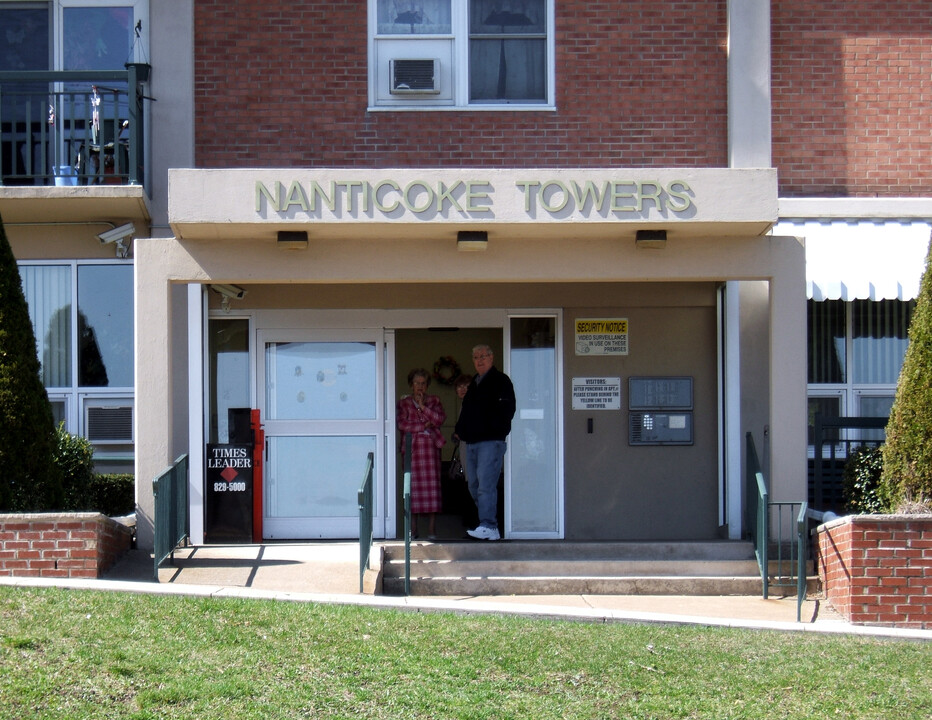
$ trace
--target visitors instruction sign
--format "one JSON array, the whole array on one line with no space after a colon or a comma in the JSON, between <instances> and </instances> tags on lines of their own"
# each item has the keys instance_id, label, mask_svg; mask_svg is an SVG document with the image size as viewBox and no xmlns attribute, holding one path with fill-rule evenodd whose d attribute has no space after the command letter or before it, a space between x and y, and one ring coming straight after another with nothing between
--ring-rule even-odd
<instances>
[{"instance_id":1,"label":"visitors instruction sign","mask_svg":"<svg viewBox=\"0 0 932 720\"><path fill-rule=\"evenodd\" d=\"M621 384L620 377L589 377L579 378L573 377L572 382L572 410L620 410Z\"/></svg>"},{"instance_id":2,"label":"visitors instruction sign","mask_svg":"<svg viewBox=\"0 0 932 720\"><path fill-rule=\"evenodd\" d=\"M628 355L628 320L621 318L592 318L590 319L576 319L575 324L575 355Z\"/></svg>"}]
</instances>

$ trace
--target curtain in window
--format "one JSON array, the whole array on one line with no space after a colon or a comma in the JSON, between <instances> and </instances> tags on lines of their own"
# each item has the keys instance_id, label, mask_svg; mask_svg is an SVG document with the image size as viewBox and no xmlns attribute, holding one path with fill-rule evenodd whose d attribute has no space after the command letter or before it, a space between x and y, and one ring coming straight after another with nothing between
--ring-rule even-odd
<instances>
[{"instance_id":1,"label":"curtain in window","mask_svg":"<svg viewBox=\"0 0 932 720\"><path fill-rule=\"evenodd\" d=\"M852 303L852 363L853 383L896 384L908 344L908 327L915 301L886 300L882 301L857 300Z\"/></svg>"},{"instance_id":2,"label":"curtain in window","mask_svg":"<svg viewBox=\"0 0 932 720\"><path fill-rule=\"evenodd\" d=\"M20 272L23 283L23 288L36 338L38 357L41 364L41 377L46 388L62 388L71 386L70 362L71 356L71 266L20 266Z\"/></svg>"},{"instance_id":3,"label":"curtain in window","mask_svg":"<svg viewBox=\"0 0 932 720\"><path fill-rule=\"evenodd\" d=\"M378 0L378 35L390 34L448 34L452 32L451 0Z\"/></svg>"},{"instance_id":4,"label":"curtain in window","mask_svg":"<svg viewBox=\"0 0 932 720\"><path fill-rule=\"evenodd\" d=\"M544 0L473 0L470 4L470 62L469 66L470 86L470 100L506 100L542 102L546 99L546 10Z\"/></svg>"},{"instance_id":5,"label":"curtain in window","mask_svg":"<svg viewBox=\"0 0 932 720\"><path fill-rule=\"evenodd\" d=\"M824 301L809 300L807 308L808 330L807 350L808 354L808 383L844 383L846 378L846 351L845 347L846 331L845 302L840 300Z\"/></svg>"}]
</instances>

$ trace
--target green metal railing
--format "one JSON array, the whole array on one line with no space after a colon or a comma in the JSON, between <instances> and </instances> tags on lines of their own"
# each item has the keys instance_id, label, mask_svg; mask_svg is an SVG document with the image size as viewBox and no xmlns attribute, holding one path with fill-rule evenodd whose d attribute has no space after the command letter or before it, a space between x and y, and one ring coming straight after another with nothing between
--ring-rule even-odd
<instances>
[{"instance_id":1,"label":"green metal railing","mask_svg":"<svg viewBox=\"0 0 932 720\"><path fill-rule=\"evenodd\" d=\"M171 554L172 562L174 550L190 535L188 492L188 474L189 460L188 455L183 455L153 481L154 511L154 579L158 583L158 571L162 562Z\"/></svg>"},{"instance_id":2,"label":"green metal railing","mask_svg":"<svg viewBox=\"0 0 932 720\"><path fill-rule=\"evenodd\" d=\"M789 588L798 592L799 582L799 563L805 560L805 554L799 544L798 523L799 511L805 503L795 502L769 502L769 526L770 536L768 556L769 561L767 582L769 587ZM805 582L805 573L802 579Z\"/></svg>"},{"instance_id":3,"label":"green metal railing","mask_svg":"<svg viewBox=\"0 0 932 720\"><path fill-rule=\"evenodd\" d=\"M768 509L769 493L761 469L752 433L748 432L746 436L746 527L754 546L755 553L761 573L764 600L768 598L768 567L769 516Z\"/></svg>"},{"instance_id":4,"label":"green metal railing","mask_svg":"<svg viewBox=\"0 0 932 720\"><path fill-rule=\"evenodd\" d=\"M801 609L807 593L809 550L808 543L810 519L822 520L823 514L810 511L806 502L770 502L766 481L761 468L752 435L749 431L746 435L746 527L753 544L761 575L763 599L767 599L771 587L795 588L797 599L797 621L801 621Z\"/></svg>"},{"instance_id":5,"label":"green metal railing","mask_svg":"<svg viewBox=\"0 0 932 720\"><path fill-rule=\"evenodd\" d=\"M805 600L807 592L807 564L809 552L808 546L809 526L810 511L808 509L808 503L804 502L801 506L797 519L797 543L798 547L797 568L797 622L801 622L802 605Z\"/></svg>"},{"instance_id":6,"label":"green metal railing","mask_svg":"<svg viewBox=\"0 0 932 720\"><path fill-rule=\"evenodd\" d=\"M359 592L364 593L364 581L365 571L369 569L370 565L371 550L373 541L373 516L374 512L373 493L373 477L374 455L371 451L367 457L366 469L361 487L358 492L360 561L359 568Z\"/></svg>"},{"instance_id":7,"label":"green metal railing","mask_svg":"<svg viewBox=\"0 0 932 720\"><path fill-rule=\"evenodd\" d=\"M405 561L405 570L404 591L406 596L410 595L411 534L411 461L412 437L410 433L406 433L405 438L404 469L403 501L404 517Z\"/></svg>"},{"instance_id":8,"label":"green metal railing","mask_svg":"<svg viewBox=\"0 0 932 720\"><path fill-rule=\"evenodd\" d=\"M132 63L117 71L40 71L0 72L0 185L67 185L118 184L140 185L144 183L143 110L143 83L148 80L149 65Z\"/></svg>"}]
</instances>

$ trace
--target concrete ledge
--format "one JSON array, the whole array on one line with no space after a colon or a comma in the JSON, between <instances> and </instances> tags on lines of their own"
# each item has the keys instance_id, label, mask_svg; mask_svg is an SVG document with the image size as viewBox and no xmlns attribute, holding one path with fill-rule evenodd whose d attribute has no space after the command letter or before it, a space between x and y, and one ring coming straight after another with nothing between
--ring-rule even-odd
<instances>
[{"instance_id":1,"label":"concrete ledge","mask_svg":"<svg viewBox=\"0 0 932 720\"><path fill-rule=\"evenodd\" d=\"M33 513L29 514L0 514L0 576L60 578L98 578L118 560L132 545L133 529L99 513Z\"/></svg>"}]
</instances>

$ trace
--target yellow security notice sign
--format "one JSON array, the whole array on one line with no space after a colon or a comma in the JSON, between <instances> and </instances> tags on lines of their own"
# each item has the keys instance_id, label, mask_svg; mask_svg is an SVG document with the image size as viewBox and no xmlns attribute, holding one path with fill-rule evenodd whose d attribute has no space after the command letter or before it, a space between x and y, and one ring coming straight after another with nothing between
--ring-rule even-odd
<instances>
[{"instance_id":1,"label":"yellow security notice sign","mask_svg":"<svg viewBox=\"0 0 932 720\"><path fill-rule=\"evenodd\" d=\"M588 318L575 320L575 355L628 355L628 320L624 318Z\"/></svg>"}]
</instances>

